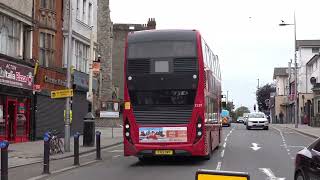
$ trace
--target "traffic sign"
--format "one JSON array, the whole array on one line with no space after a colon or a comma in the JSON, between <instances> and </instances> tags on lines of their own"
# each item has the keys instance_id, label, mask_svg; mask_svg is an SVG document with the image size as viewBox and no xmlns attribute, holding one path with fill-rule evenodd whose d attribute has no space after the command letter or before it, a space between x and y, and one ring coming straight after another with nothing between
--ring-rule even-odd
<instances>
[{"instance_id":1,"label":"traffic sign","mask_svg":"<svg viewBox=\"0 0 320 180\"><path fill-rule=\"evenodd\" d=\"M63 98L72 97L73 95L73 89L64 89L66 90L62 90L52 91L51 94L51 98Z\"/></svg>"}]
</instances>

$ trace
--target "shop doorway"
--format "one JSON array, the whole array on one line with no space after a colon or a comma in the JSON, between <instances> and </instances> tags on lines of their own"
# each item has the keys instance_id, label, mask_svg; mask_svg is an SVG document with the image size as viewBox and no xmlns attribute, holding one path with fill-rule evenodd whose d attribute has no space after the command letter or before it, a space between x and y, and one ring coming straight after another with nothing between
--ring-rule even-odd
<instances>
[{"instance_id":1,"label":"shop doorway","mask_svg":"<svg viewBox=\"0 0 320 180\"><path fill-rule=\"evenodd\" d=\"M6 118L7 124L7 140L11 142L14 142L16 137L16 130L17 108L17 100L11 99L7 99L7 115L6 113L7 120Z\"/></svg>"}]
</instances>

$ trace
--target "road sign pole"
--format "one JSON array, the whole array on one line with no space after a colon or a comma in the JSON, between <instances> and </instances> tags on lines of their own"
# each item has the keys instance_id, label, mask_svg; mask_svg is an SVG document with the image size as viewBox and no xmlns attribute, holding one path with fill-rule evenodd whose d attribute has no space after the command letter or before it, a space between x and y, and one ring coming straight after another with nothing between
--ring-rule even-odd
<instances>
[{"instance_id":1,"label":"road sign pole","mask_svg":"<svg viewBox=\"0 0 320 180\"><path fill-rule=\"evenodd\" d=\"M69 19L68 38L68 49L67 68L67 88L70 89L71 89L71 69L72 51L72 0L69 0ZM65 125L64 144L64 148L65 152L70 152L70 97L67 97L66 100L66 116Z\"/></svg>"}]
</instances>

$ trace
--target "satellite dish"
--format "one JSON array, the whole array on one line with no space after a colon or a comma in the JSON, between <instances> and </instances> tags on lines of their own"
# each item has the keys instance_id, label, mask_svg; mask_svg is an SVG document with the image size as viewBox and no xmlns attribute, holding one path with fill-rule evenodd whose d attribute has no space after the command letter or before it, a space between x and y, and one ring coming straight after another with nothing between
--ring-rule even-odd
<instances>
[{"instance_id":1,"label":"satellite dish","mask_svg":"<svg viewBox=\"0 0 320 180\"><path fill-rule=\"evenodd\" d=\"M310 83L313 85L315 85L317 80L316 79L315 77L311 77L310 79Z\"/></svg>"}]
</instances>

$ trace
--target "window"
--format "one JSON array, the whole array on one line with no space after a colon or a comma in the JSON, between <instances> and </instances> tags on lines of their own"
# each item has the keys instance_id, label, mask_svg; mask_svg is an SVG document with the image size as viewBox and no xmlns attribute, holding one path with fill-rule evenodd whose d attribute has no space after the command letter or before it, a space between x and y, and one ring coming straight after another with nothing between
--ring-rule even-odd
<instances>
[{"instance_id":1,"label":"window","mask_svg":"<svg viewBox=\"0 0 320 180\"><path fill-rule=\"evenodd\" d=\"M55 8L55 0L40 0L40 6L41 8L54 10Z\"/></svg>"},{"instance_id":2,"label":"window","mask_svg":"<svg viewBox=\"0 0 320 180\"><path fill-rule=\"evenodd\" d=\"M16 20L4 15L0 15L0 53L10 56L15 57L17 57L21 56L20 51L21 47L20 43L21 31L21 23Z\"/></svg>"},{"instance_id":3,"label":"window","mask_svg":"<svg viewBox=\"0 0 320 180\"><path fill-rule=\"evenodd\" d=\"M92 25L92 21L91 23L92 20L91 18L92 16L92 3L89 3L89 7L88 16L88 25L91 26Z\"/></svg>"},{"instance_id":4,"label":"window","mask_svg":"<svg viewBox=\"0 0 320 180\"><path fill-rule=\"evenodd\" d=\"M86 3L87 5L86 0L83 0L83 4L82 9L83 10L82 14L83 12L82 17L82 21L85 22L86 14Z\"/></svg>"},{"instance_id":5,"label":"window","mask_svg":"<svg viewBox=\"0 0 320 180\"><path fill-rule=\"evenodd\" d=\"M77 70L83 72L88 73L89 69L88 69L89 51L89 46L78 41L76 41L75 44L75 48L76 64L75 66Z\"/></svg>"},{"instance_id":6,"label":"window","mask_svg":"<svg viewBox=\"0 0 320 180\"><path fill-rule=\"evenodd\" d=\"M46 8L47 6L47 0L41 0L40 5L41 8Z\"/></svg>"},{"instance_id":7,"label":"window","mask_svg":"<svg viewBox=\"0 0 320 180\"><path fill-rule=\"evenodd\" d=\"M320 152L320 141L317 141L314 146L313 149L319 152Z\"/></svg>"},{"instance_id":8,"label":"window","mask_svg":"<svg viewBox=\"0 0 320 180\"><path fill-rule=\"evenodd\" d=\"M319 53L319 48L318 47L316 48L312 48L312 53Z\"/></svg>"},{"instance_id":9,"label":"window","mask_svg":"<svg viewBox=\"0 0 320 180\"><path fill-rule=\"evenodd\" d=\"M76 18L79 19L80 17L80 9L79 8L80 4L80 0L77 0L76 9L77 7L76 12Z\"/></svg>"},{"instance_id":10,"label":"window","mask_svg":"<svg viewBox=\"0 0 320 180\"><path fill-rule=\"evenodd\" d=\"M39 64L45 67L54 67L55 48L55 39L54 35L46 33L41 32L40 35L39 42L40 40L39 45L40 50L39 53Z\"/></svg>"}]
</instances>

